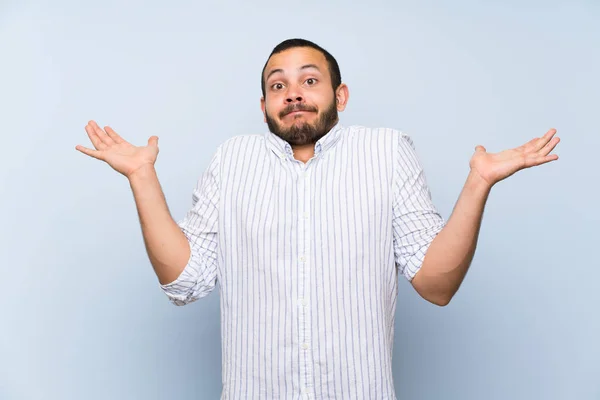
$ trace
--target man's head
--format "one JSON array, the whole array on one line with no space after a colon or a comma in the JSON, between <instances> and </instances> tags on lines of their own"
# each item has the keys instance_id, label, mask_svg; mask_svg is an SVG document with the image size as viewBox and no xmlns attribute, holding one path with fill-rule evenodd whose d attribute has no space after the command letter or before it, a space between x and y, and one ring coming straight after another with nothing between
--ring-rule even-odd
<instances>
[{"instance_id":1,"label":"man's head","mask_svg":"<svg viewBox=\"0 0 600 400\"><path fill-rule=\"evenodd\" d=\"M262 93L261 108L270 131L295 146L314 144L330 130L338 121L338 113L344 110L348 100L348 87L342 83L339 67L334 57L324 49L312 42L302 39L289 39L276 46L271 53L262 71L261 82Z\"/></svg>"}]
</instances>

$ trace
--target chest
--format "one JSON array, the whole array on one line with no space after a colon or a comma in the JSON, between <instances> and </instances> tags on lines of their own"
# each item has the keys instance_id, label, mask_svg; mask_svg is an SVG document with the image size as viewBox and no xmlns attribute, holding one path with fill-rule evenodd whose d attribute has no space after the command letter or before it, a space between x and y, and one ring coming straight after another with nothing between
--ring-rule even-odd
<instances>
[{"instance_id":1,"label":"chest","mask_svg":"<svg viewBox=\"0 0 600 400\"><path fill-rule=\"evenodd\" d=\"M336 154L312 159L307 164L289 159L285 160L262 153L257 159L249 158L228 172L229 177L223 181L221 208L222 220L225 228L235 225L238 234L249 238L279 240L292 236L324 229L340 235L349 232L363 234L375 226L385 224L391 219L392 207L392 164L384 155L374 154L357 155L347 152L342 155Z\"/></svg>"}]
</instances>

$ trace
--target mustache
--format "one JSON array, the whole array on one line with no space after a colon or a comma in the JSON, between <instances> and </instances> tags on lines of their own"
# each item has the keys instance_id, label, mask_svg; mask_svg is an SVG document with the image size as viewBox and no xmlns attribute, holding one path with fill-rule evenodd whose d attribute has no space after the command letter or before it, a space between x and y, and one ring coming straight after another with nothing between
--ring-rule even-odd
<instances>
[{"instance_id":1,"label":"mustache","mask_svg":"<svg viewBox=\"0 0 600 400\"><path fill-rule=\"evenodd\" d=\"M298 103L299 104L292 104L288 106L283 110L279 113L280 118L281 118L290 113L297 111L317 112L317 108L316 107L312 107L307 105Z\"/></svg>"}]
</instances>

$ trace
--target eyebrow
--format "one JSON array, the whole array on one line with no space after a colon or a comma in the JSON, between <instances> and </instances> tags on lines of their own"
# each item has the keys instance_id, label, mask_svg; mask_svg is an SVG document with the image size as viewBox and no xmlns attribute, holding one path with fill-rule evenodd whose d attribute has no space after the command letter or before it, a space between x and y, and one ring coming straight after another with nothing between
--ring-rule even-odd
<instances>
[{"instance_id":1,"label":"eyebrow","mask_svg":"<svg viewBox=\"0 0 600 400\"><path fill-rule=\"evenodd\" d=\"M300 67L300 70L308 69L312 68L317 70L320 71L320 68L315 64L307 64ZM278 73L282 73L284 72L283 69L277 68L279 69L275 69L271 70L265 79L266 80L268 80L273 74Z\"/></svg>"}]
</instances>

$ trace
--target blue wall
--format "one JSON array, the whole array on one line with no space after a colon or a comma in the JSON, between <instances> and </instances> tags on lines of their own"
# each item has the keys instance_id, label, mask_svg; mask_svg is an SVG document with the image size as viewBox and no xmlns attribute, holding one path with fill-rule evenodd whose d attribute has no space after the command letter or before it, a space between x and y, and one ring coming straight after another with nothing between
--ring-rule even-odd
<instances>
[{"instance_id":1,"label":"blue wall","mask_svg":"<svg viewBox=\"0 0 600 400\"><path fill-rule=\"evenodd\" d=\"M569 1L439 2L315 2L162 2L82 2L6 1L0 5L0 179L2 190L0 196L0 399L218 399L221 367L218 291L188 307L173 307L160 291L144 248L128 181L104 164L74 150L76 144L90 145L83 127L91 119L112 127L129 140L142 146L150 135L160 136L159 175L174 218L181 219L191 202L191 191L219 143L234 135L265 132L259 105L261 68L273 46L289 37L304 37L323 45L337 57L352 95L342 123L399 128L412 135L427 172L434 200L448 218L468 171L468 161L477 143L494 152L519 145L555 126L561 139L558 162L521 172L496 186L487 205L478 251L465 283L449 307L441 308L425 303L403 279L398 306L394 363L398 399L546 399L600 399L600 339L599 182L600 5L594 1Z\"/></svg>"}]
</instances>

